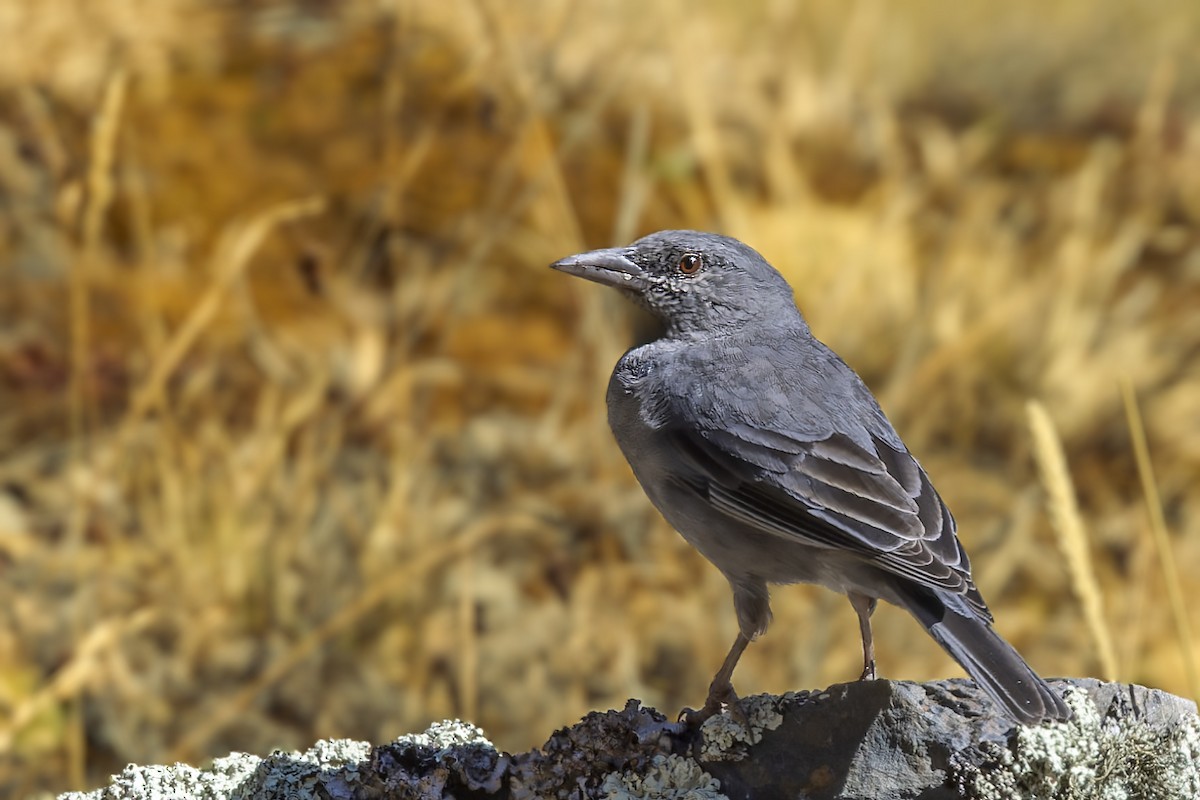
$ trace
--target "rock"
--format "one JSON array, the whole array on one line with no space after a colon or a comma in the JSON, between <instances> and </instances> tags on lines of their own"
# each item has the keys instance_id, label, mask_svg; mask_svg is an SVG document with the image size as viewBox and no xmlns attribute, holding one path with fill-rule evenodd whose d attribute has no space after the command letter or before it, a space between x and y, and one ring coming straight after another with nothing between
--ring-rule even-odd
<instances>
[{"instance_id":1,"label":"rock","mask_svg":"<svg viewBox=\"0 0 1200 800\"><path fill-rule=\"evenodd\" d=\"M61 800L147 800L165 797L226 799L385 798L633 798L658 799L889 798L1060 799L1137 797L1158 800L1200 799L1200 720L1193 702L1145 687L1078 679L1051 682L1065 697L1075 716L1069 723L1022 727L1002 716L970 680L949 680L925 684L879 681L835 685L824 691L752 696L740 701L748 727L723 714L692 730L631 699L622 711L594 712L575 725L555 732L541 749L514 755L498 752L477 727L456 721L435 724L427 732L377 746L343 740L320 742L305 753L275 753L265 758L238 753L216 761L211 768L129 766L102 790L64 795Z\"/></svg>"}]
</instances>

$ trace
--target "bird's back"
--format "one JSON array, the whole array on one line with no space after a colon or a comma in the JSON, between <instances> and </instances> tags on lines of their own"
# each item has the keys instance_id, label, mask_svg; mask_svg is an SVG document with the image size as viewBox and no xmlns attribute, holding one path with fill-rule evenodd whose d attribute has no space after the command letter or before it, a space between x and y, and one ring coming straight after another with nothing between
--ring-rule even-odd
<instances>
[{"instance_id":1,"label":"bird's back","mask_svg":"<svg viewBox=\"0 0 1200 800\"><path fill-rule=\"evenodd\" d=\"M839 356L805 330L793 326L779 330L762 330L702 339L661 339L629 351L616 365L609 388L610 417L616 391L637 401L637 406L622 409L623 415L636 410L646 424L656 427L675 424L717 428L735 422L775 431L806 441L819 441L838 431L866 447L872 437L904 450L902 441L861 379Z\"/></svg>"}]
</instances>

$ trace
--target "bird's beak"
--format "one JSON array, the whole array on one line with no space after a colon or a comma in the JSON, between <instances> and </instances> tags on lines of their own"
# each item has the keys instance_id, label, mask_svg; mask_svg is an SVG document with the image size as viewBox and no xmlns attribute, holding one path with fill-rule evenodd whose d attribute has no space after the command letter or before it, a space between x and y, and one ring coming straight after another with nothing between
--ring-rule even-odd
<instances>
[{"instance_id":1,"label":"bird's beak","mask_svg":"<svg viewBox=\"0 0 1200 800\"><path fill-rule=\"evenodd\" d=\"M582 253L559 260L549 266L554 269L602 284L619 288L632 288L638 285L644 276L642 268L629 258L625 249L619 248L609 248Z\"/></svg>"}]
</instances>

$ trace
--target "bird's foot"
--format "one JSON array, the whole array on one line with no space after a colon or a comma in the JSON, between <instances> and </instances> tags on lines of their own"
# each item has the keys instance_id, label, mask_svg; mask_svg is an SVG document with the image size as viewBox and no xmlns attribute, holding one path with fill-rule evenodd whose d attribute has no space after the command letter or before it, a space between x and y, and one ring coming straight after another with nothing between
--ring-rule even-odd
<instances>
[{"instance_id":1,"label":"bird's foot","mask_svg":"<svg viewBox=\"0 0 1200 800\"><path fill-rule=\"evenodd\" d=\"M872 659L865 663L864 668L858 679L860 681L872 681L877 679L876 665L874 659Z\"/></svg>"},{"instance_id":2,"label":"bird's foot","mask_svg":"<svg viewBox=\"0 0 1200 800\"><path fill-rule=\"evenodd\" d=\"M690 727L698 727L711 717L721 712L726 707L731 718L744 727L749 727L749 719L740 704L738 696L729 682L721 686L715 685L711 687L704 706L698 711L687 707L681 712L679 720Z\"/></svg>"}]
</instances>

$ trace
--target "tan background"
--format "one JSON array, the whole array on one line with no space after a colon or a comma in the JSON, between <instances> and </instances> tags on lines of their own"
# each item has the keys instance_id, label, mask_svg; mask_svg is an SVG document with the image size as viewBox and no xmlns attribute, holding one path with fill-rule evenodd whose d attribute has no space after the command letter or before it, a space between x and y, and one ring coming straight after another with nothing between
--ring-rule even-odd
<instances>
[{"instance_id":1,"label":"tan background","mask_svg":"<svg viewBox=\"0 0 1200 800\"><path fill-rule=\"evenodd\" d=\"M587 712L637 697L670 713L699 701L735 630L727 587L651 510L606 431L602 398L608 372L639 326L618 296L545 269L554 258L665 227L717 229L751 242L788 276L815 331L864 375L954 511L1000 628L1044 675L1112 675L1195 697L1168 574L1180 574L1176 610L1195 612L1200 554L1200 5L1063 0L1009 3L504 1L207 4L198 0L9 0L0 7L0 496L0 795L95 786L128 761L200 760L235 749L304 748L318 738L345 736L381 741L454 715L478 722L503 749L527 749ZM857 629L848 603L827 592L792 586L775 591L776 624L744 657L734 682L743 693L823 686L858 674ZM882 675L917 680L962 674L902 612L882 608L875 623ZM1157 552L1120 388L1124 378L1137 390L1170 550ZM1028 401L1041 402L1063 444L1068 472L1042 480L1034 452L1052 453L1054 434L1033 438ZM1073 580L1058 542L1079 527L1091 560ZM1073 485L1080 513L1053 524L1047 497L1067 498Z\"/></svg>"}]
</instances>

